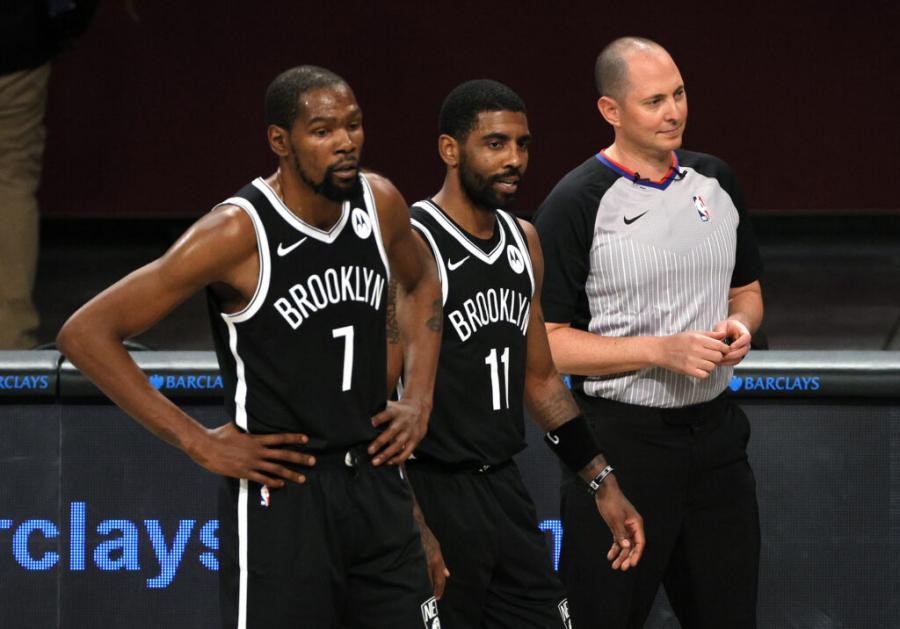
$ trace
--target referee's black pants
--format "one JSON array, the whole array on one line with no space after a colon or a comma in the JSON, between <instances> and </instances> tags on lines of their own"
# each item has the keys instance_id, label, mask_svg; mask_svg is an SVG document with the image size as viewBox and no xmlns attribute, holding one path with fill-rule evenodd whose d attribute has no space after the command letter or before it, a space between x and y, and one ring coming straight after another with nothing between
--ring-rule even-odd
<instances>
[{"instance_id":1,"label":"referee's black pants","mask_svg":"<svg viewBox=\"0 0 900 629\"><path fill-rule=\"evenodd\" d=\"M559 572L568 591L573 626L583 629L643 628L661 582L683 629L742 629L755 627L760 540L759 519L754 476L747 460L746 448L751 430L744 412L724 396L699 405L677 409L659 409L630 405L579 394L575 395L615 473L621 488L644 518L647 545L639 565L626 572L612 571L605 557L612 539L582 481L570 474L564 478L562 492L563 540Z\"/></svg>"}]
</instances>

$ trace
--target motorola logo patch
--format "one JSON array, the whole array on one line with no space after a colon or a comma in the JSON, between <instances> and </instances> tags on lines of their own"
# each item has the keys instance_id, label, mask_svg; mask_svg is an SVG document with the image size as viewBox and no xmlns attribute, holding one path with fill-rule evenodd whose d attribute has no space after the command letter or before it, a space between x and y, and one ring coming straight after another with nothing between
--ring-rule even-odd
<instances>
[{"instance_id":1,"label":"motorola logo patch","mask_svg":"<svg viewBox=\"0 0 900 629\"><path fill-rule=\"evenodd\" d=\"M359 208L354 208L351 214L351 223L354 231L360 239L366 239L372 234L372 225L368 215L365 211Z\"/></svg>"},{"instance_id":2,"label":"motorola logo patch","mask_svg":"<svg viewBox=\"0 0 900 629\"><path fill-rule=\"evenodd\" d=\"M524 271L525 265L521 251L514 245L510 244L507 248L507 255L510 266L515 273L520 274Z\"/></svg>"}]
</instances>

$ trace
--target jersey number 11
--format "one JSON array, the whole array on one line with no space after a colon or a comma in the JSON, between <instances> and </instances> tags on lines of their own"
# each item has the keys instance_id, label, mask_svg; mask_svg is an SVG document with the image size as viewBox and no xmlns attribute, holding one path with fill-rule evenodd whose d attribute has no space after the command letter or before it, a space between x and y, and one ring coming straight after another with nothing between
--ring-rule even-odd
<instances>
[{"instance_id":1,"label":"jersey number 11","mask_svg":"<svg viewBox=\"0 0 900 629\"><path fill-rule=\"evenodd\" d=\"M501 410L501 408L509 409L509 394L508 389L509 367L509 347L505 347L500 355L500 361L503 366L503 383L505 398L505 407L501 407L500 384L500 378L498 358L498 350L494 347L485 359L485 364L489 365L491 370L492 400L493 410Z\"/></svg>"}]
</instances>

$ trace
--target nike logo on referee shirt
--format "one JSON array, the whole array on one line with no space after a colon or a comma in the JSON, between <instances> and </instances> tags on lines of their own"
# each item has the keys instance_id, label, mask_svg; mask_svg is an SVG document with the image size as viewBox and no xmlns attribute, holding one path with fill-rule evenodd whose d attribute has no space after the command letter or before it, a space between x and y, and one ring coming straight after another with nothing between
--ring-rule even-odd
<instances>
[{"instance_id":1,"label":"nike logo on referee shirt","mask_svg":"<svg viewBox=\"0 0 900 629\"><path fill-rule=\"evenodd\" d=\"M647 213L649 210L630 218L626 217L623 217L624 223L627 225L629 225L636 221Z\"/></svg>"},{"instance_id":2,"label":"nike logo on referee shirt","mask_svg":"<svg viewBox=\"0 0 900 629\"><path fill-rule=\"evenodd\" d=\"M284 247L283 243L279 243L277 250L277 253L280 258L288 254L298 247L307 240L307 237L302 238L302 239L287 247Z\"/></svg>"},{"instance_id":3,"label":"nike logo on referee shirt","mask_svg":"<svg viewBox=\"0 0 900 629\"><path fill-rule=\"evenodd\" d=\"M453 271L458 268L469 259L470 256L466 256L454 263L448 258L447 264L449 271Z\"/></svg>"}]
</instances>

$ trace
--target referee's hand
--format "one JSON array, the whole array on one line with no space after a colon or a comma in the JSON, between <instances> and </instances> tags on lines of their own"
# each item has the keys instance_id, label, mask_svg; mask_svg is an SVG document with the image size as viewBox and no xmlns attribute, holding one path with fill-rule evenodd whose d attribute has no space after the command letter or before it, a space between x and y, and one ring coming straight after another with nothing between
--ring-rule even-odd
<instances>
[{"instance_id":1,"label":"referee's hand","mask_svg":"<svg viewBox=\"0 0 900 629\"><path fill-rule=\"evenodd\" d=\"M713 370L723 362L724 356L728 353L730 348L724 341L726 337L726 331L691 331L663 337L658 337L657 357L654 361L657 365L671 371L701 379L707 378Z\"/></svg>"},{"instance_id":2,"label":"referee's hand","mask_svg":"<svg viewBox=\"0 0 900 629\"><path fill-rule=\"evenodd\" d=\"M621 491L613 474L609 474L594 497L598 511L612 533L613 541L607 556L612 568L626 571L630 568L636 566L640 559L646 543L642 517Z\"/></svg>"},{"instance_id":3,"label":"referee's hand","mask_svg":"<svg viewBox=\"0 0 900 629\"><path fill-rule=\"evenodd\" d=\"M306 476L280 463L285 462L309 467L315 464L315 457L288 447L306 444L308 439L307 435L296 433L250 434L241 431L231 422L217 428L205 430L202 439L185 449L196 462L209 471L226 476L250 480L273 489L283 487L286 480L304 484Z\"/></svg>"}]
</instances>

